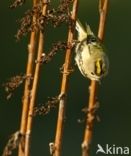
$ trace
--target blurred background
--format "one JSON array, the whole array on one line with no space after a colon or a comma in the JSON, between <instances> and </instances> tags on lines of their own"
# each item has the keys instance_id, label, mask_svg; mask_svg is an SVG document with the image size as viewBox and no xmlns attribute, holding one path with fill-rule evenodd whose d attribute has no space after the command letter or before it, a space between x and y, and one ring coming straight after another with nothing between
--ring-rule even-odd
<instances>
[{"instance_id":1,"label":"blurred background","mask_svg":"<svg viewBox=\"0 0 131 156\"><path fill-rule=\"evenodd\" d=\"M116 0L110 0L108 18L106 25L106 31L104 40L104 44L107 50L110 62L110 70L108 75L99 86L99 91L98 98L100 103L99 114L101 121L95 123L94 131L91 149L91 156L96 155L97 144L101 144L103 147L107 144L111 145L131 147L131 88L131 41L130 37L131 33L131 20L129 20L131 13L131 1L129 0L122 1ZM0 124L0 155L11 134L18 130L20 126L21 110L22 106L21 102L23 93L23 86L19 87L10 100L6 100L6 95L3 88L1 86L5 82L11 77L26 72L26 64L28 52L27 47L29 40L29 35L22 38L18 43L13 35L15 35L19 26L16 21L23 16L25 11L31 7L31 3L27 1L25 5L14 10L8 9L11 1L1 1L0 10L0 17L1 21L0 25ZM80 110L88 104L88 89L90 82L82 76L75 66L75 71L71 74L68 91L66 118L63 142L63 151L62 149L63 156L81 156L81 144L83 139L84 123L78 123L77 119L83 119L84 115ZM32 138L31 149L31 156L49 156L49 148L48 146L50 142L54 141L55 136L57 113L57 109L53 109L47 116L37 116L34 118ZM37 100L37 104L45 103L47 101L47 97L50 97L58 95L60 91L61 79L61 74L59 70L63 63L64 59L64 52L59 52L50 63L42 66ZM89 23L93 31L97 34L99 17L98 10L98 0L81 0L79 6L78 17L83 24ZM67 36L66 32L67 28L63 24L61 27L55 28L49 26L45 34L46 38L45 45L45 51L49 50L53 42L61 40L66 40ZM74 66L74 58L72 63Z\"/></svg>"}]
</instances>

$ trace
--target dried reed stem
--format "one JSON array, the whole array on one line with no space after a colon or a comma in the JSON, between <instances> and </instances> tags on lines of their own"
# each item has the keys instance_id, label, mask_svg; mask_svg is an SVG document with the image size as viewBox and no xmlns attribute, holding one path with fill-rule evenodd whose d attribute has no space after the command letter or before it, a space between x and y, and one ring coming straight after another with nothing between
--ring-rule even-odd
<instances>
[{"instance_id":1,"label":"dried reed stem","mask_svg":"<svg viewBox=\"0 0 131 156\"><path fill-rule=\"evenodd\" d=\"M70 70L71 66L70 68L71 60L72 48L71 44L73 40L74 36L75 25L71 26L69 26L68 37L67 42L69 45L70 46L66 49L66 53L64 65L63 74L61 86L60 99L59 105L59 109L57 123L56 133L55 140L55 145L54 143L55 148L53 156L59 156L61 155L62 141L63 129L65 117L65 107L66 101L67 89L69 77L70 72L71 72ZM71 17L72 21L76 21L77 10L78 6L78 0L74 0L73 3L72 13Z\"/></svg>"},{"instance_id":2,"label":"dried reed stem","mask_svg":"<svg viewBox=\"0 0 131 156\"><path fill-rule=\"evenodd\" d=\"M25 87L24 92L23 103L22 114L21 119L20 132L24 137L26 133L27 120L29 105L30 97L31 85L32 83L31 78L33 75L33 65L35 57L35 53L36 47L37 36L38 32L36 31L32 31L31 34L30 38L30 42L28 46L28 55L27 66L26 73L27 79L25 81ZM20 156L24 155L24 152L22 148L23 148L20 143L18 153L18 156ZM36 6L38 2L38 0L34 0L33 3L34 6ZM37 20L35 18L35 14L33 17L33 21Z\"/></svg>"},{"instance_id":3,"label":"dried reed stem","mask_svg":"<svg viewBox=\"0 0 131 156\"><path fill-rule=\"evenodd\" d=\"M25 155L23 156L29 156L30 154L30 137L32 129L33 115L34 107L35 105L36 95L38 87L38 82L40 73L40 69L41 63L40 61L42 56L44 45L44 36L42 32L40 32L39 36L38 49L37 60L35 69L33 82L32 87L30 98L30 102L28 114L27 125L26 131L25 144ZM47 5L48 4L47 0L43 0L43 4L42 13L44 15L46 15Z\"/></svg>"},{"instance_id":4,"label":"dried reed stem","mask_svg":"<svg viewBox=\"0 0 131 156\"><path fill-rule=\"evenodd\" d=\"M89 99L88 110L87 114L86 125L84 135L84 139L82 145L82 156L89 156L89 152L90 144L92 139L93 129L94 121L95 117L94 110L96 107L96 98L97 86L97 82L92 80L90 86L90 92ZM99 11L100 15L99 26L98 33L98 37L102 42L104 35L105 25L108 5L108 0L99 0Z\"/></svg>"}]
</instances>

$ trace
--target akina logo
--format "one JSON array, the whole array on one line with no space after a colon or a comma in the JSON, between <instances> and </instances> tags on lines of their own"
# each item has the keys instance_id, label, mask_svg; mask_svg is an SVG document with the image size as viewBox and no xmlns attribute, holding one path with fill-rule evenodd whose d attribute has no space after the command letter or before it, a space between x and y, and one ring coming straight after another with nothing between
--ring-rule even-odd
<instances>
[{"instance_id":1,"label":"akina logo","mask_svg":"<svg viewBox=\"0 0 131 156\"><path fill-rule=\"evenodd\" d=\"M125 155L129 155L130 154L130 150L129 147L125 146L125 147L116 146L115 144L111 145L107 144L104 146L103 146L99 144L97 144L97 147L96 154L103 154L108 155L106 154L111 155L123 155L121 156Z\"/></svg>"}]
</instances>

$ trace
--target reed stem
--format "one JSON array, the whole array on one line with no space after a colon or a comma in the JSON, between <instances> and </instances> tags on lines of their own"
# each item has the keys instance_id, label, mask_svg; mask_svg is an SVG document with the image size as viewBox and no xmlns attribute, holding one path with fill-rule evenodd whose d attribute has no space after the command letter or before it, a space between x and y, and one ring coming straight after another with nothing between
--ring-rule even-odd
<instances>
[{"instance_id":1,"label":"reed stem","mask_svg":"<svg viewBox=\"0 0 131 156\"><path fill-rule=\"evenodd\" d=\"M69 45L72 44L74 37L75 23L73 26L69 26L68 35L67 43L69 44L68 49L67 47L66 52L64 66L63 73L61 86L60 97L59 107L57 123L56 133L55 140L55 150L53 156L61 156L62 141L63 133L64 124L65 118L65 112L66 102L66 98L68 86L69 75L71 71L70 72L71 66L70 68L71 62L72 48L73 47ZM77 10L78 6L78 0L74 0L73 3L72 13L71 17L72 21L76 21Z\"/></svg>"},{"instance_id":2,"label":"reed stem","mask_svg":"<svg viewBox=\"0 0 131 156\"><path fill-rule=\"evenodd\" d=\"M23 103L22 113L20 127L20 132L24 137L26 133L27 120L28 112L29 108L30 96L32 81L33 74L34 68L34 64L36 48L36 44L38 33L37 31L33 31L31 32L30 41L28 47L28 58L27 62L26 77L27 77L25 81L24 95L22 103ZM22 146L20 143L18 151L18 156L24 156L24 151ZM33 6L36 6L39 0L34 0L33 2ZM33 21L37 20L36 19L35 14L33 17Z\"/></svg>"},{"instance_id":3,"label":"reed stem","mask_svg":"<svg viewBox=\"0 0 131 156\"><path fill-rule=\"evenodd\" d=\"M41 60L40 62L43 53L44 43L44 37L43 32L40 32L39 34L38 49L36 64L35 69L33 82L32 87L30 98L30 102L28 114L27 123L26 133L25 142L25 155L23 156L29 156L30 154L30 139L32 130L33 116L34 109L36 98L37 91L38 87L38 85L40 74ZM44 15L46 15L47 6L48 4L47 0L43 0L43 4L42 13Z\"/></svg>"},{"instance_id":4,"label":"reed stem","mask_svg":"<svg viewBox=\"0 0 131 156\"><path fill-rule=\"evenodd\" d=\"M86 120L86 124L85 128L84 137L82 145L82 156L90 156L89 151L92 138L93 132L93 130L95 115L93 110L96 108L96 103L97 87L98 85L96 81L92 80L90 86L89 90L90 92L89 98L88 109ZM102 42L103 40L105 29L106 18L108 5L108 0L99 0L99 8L100 18L99 22L98 37Z\"/></svg>"}]
</instances>

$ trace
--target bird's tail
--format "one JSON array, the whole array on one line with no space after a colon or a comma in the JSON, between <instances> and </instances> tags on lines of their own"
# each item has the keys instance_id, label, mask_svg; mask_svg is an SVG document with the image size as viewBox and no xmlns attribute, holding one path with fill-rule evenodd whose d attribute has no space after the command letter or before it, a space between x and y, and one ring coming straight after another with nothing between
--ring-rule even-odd
<instances>
[{"instance_id":1,"label":"bird's tail","mask_svg":"<svg viewBox=\"0 0 131 156\"><path fill-rule=\"evenodd\" d=\"M87 35L86 31L79 20L77 20L76 23L76 29L78 33L78 40L81 41L85 38L87 37Z\"/></svg>"},{"instance_id":2,"label":"bird's tail","mask_svg":"<svg viewBox=\"0 0 131 156\"><path fill-rule=\"evenodd\" d=\"M76 29L78 33L78 40L81 41L87 37L89 35L94 35L92 31L91 30L90 26L87 24L86 25L86 29L85 29L79 20L80 19L77 19L76 24Z\"/></svg>"}]
</instances>

